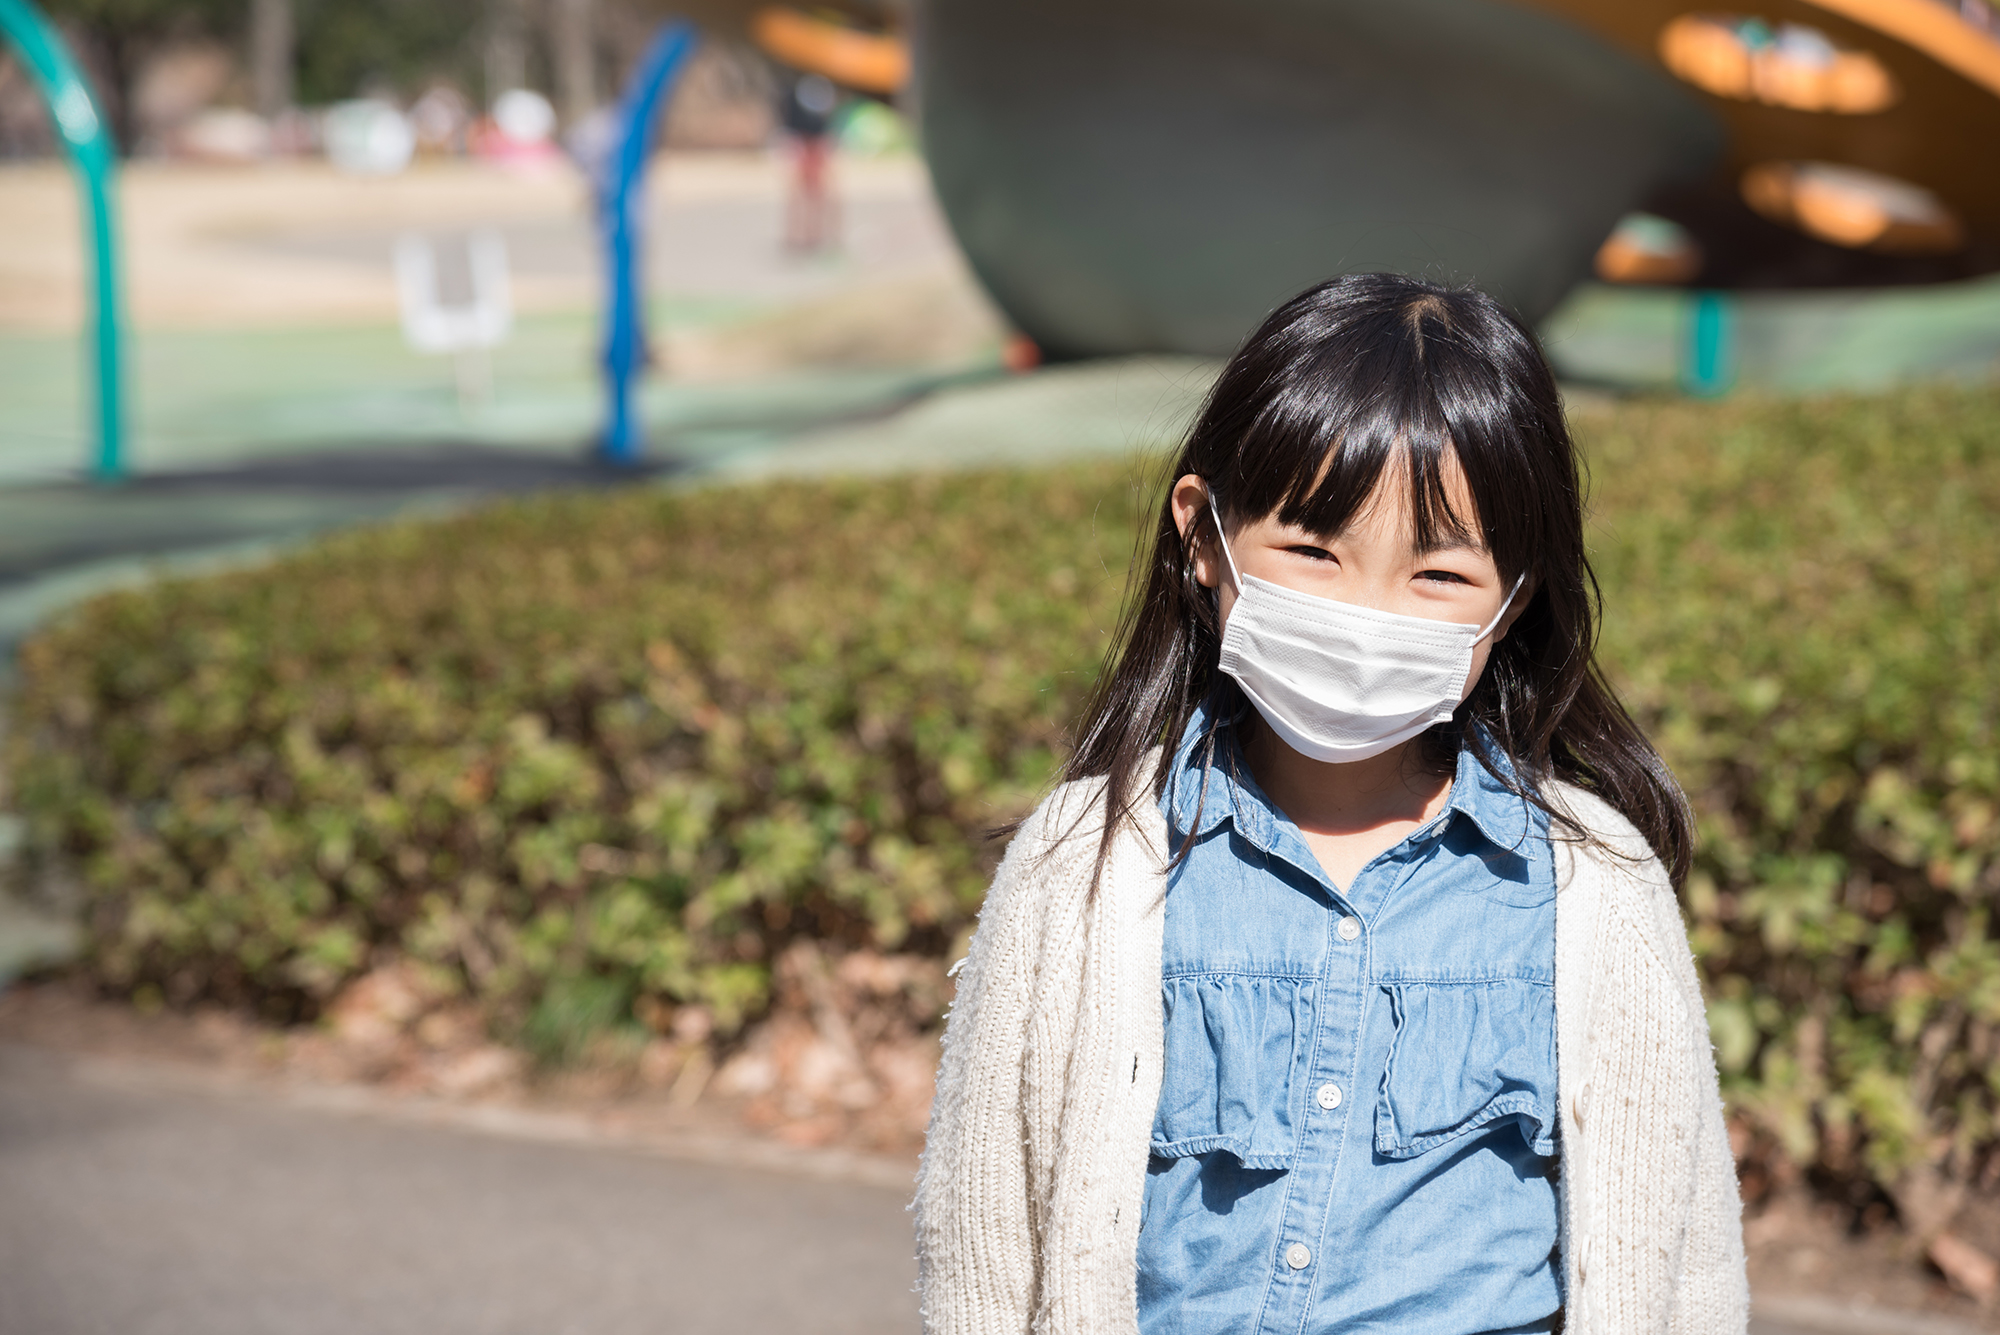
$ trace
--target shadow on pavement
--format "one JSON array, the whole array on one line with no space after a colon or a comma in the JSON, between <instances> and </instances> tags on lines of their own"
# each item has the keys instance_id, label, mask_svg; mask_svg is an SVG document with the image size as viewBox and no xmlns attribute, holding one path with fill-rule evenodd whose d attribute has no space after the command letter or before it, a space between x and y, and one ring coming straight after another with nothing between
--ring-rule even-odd
<instances>
[{"instance_id":1,"label":"shadow on pavement","mask_svg":"<svg viewBox=\"0 0 2000 1335\"><path fill-rule=\"evenodd\" d=\"M139 493L181 493L200 491L222 494L267 491L401 492L431 490L507 493L555 488L616 486L668 475L686 467L679 459L651 457L620 465L595 455L563 456L466 442L321 451L282 458L266 458L226 466L163 471L134 478L122 488Z\"/></svg>"}]
</instances>

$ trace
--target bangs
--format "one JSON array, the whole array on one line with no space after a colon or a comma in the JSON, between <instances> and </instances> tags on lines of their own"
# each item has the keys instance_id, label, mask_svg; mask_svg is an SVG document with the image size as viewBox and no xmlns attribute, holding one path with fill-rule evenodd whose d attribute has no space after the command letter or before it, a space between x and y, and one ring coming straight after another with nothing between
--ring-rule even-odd
<instances>
[{"instance_id":1,"label":"bangs","mask_svg":"<svg viewBox=\"0 0 2000 1335\"><path fill-rule=\"evenodd\" d=\"M1356 312L1328 327L1292 329L1283 353L1256 368L1262 382L1237 401L1252 403L1217 481L1223 505L1238 523L1269 516L1319 535L1336 536L1378 496L1406 502L1417 551L1465 543L1486 547L1507 577L1520 573L1533 550L1542 510L1527 479L1540 415L1528 410L1486 348L1474 349L1454 326L1446 303L1434 299ZM1466 487L1454 506L1450 472L1455 465ZM1402 485L1385 493L1385 480Z\"/></svg>"}]
</instances>

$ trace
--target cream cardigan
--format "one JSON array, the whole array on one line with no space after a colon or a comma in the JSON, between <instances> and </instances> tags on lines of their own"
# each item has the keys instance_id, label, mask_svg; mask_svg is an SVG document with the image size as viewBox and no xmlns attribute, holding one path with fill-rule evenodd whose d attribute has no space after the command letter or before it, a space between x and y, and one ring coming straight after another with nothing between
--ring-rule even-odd
<instances>
[{"instance_id":1,"label":"cream cardigan","mask_svg":"<svg viewBox=\"0 0 2000 1335\"><path fill-rule=\"evenodd\" d=\"M994 879L964 966L950 1017L915 1205L923 1323L929 1335L1134 1335L1136 1242L1163 1056L1161 960L1166 834L1163 816L1146 801L1117 834L1097 892L1091 893L1102 811L1100 780L1060 787L1018 831ZM1663 870L1633 826L1600 800L1567 785L1552 795L1592 837L1557 839L1556 979L1562 1260L1567 1335L1742 1335L1748 1304L1737 1189L1701 996L1674 896Z\"/></svg>"}]
</instances>

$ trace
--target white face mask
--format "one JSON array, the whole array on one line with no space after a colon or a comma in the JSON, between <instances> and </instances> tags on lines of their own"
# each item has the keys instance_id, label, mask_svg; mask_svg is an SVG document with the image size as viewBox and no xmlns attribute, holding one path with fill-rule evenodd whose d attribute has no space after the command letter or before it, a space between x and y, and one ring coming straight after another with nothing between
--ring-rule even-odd
<instances>
[{"instance_id":1,"label":"white face mask","mask_svg":"<svg viewBox=\"0 0 2000 1335\"><path fill-rule=\"evenodd\" d=\"M1526 577L1523 571L1492 621L1482 627L1382 612L1307 594L1240 573L1224 536L1221 546L1238 593L1225 628L1219 665L1238 683L1262 717L1289 746L1309 758L1326 762L1352 762L1376 756L1451 718L1464 693L1476 646L1498 625ZM1211 492L1208 503L1220 536L1223 525Z\"/></svg>"}]
</instances>

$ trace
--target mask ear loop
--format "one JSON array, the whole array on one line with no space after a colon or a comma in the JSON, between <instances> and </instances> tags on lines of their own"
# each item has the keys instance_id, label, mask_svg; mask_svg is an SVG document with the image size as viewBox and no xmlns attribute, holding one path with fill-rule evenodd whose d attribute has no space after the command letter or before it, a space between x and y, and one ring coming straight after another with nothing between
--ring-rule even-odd
<instances>
[{"instance_id":1,"label":"mask ear loop","mask_svg":"<svg viewBox=\"0 0 2000 1335\"><path fill-rule=\"evenodd\" d=\"M1247 700L1239 693L1236 700L1237 710L1227 719L1212 719L1207 743L1208 751L1203 768L1201 789L1197 800L1195 824L1199 826L1208 790L1209 776L1215 753L1216 728L1239 721L1251 708ZM1214 491L1204 480L1206 501L1215 526L1231 579L1240 595L1243 585L1227 540ZM1234 748L1226 772L1231 783L1235 780ZM1224 679L1218 675L1217 682L1221 683ZM1193 838L1190 834L1190 846Z\"/></svg>"},{"instance_id":2,"label":"mask ear loop","mask_svg":"<svg viewBox=\"0 0 2000 1335\"><path fill-rule=\"evenodd\" d=\"M1231 581L1240 593L1243 587L1241 578L1225 535L1223 523L1213 489L1206 487L1206 497L1209 510L1213 519L1229 571Z\"/></svg>"},{"instance_id":3,"label":"mask ear loop","mask_svg":"<svg viewBox=\"0 0 2000 1335\"><path fill-rule=\"evenodd\" d=\"M1524 582L1527 571L1523 570L1517 578L1502 605L1491 621L1483 628L1473 641L1475 645L1486 638L1497 626L1506 613Z\"/></svg>"}]
</instances>

